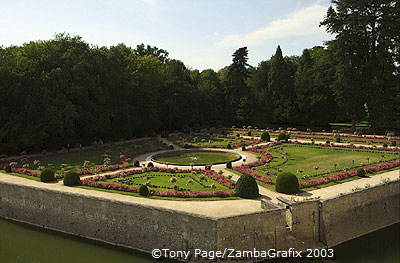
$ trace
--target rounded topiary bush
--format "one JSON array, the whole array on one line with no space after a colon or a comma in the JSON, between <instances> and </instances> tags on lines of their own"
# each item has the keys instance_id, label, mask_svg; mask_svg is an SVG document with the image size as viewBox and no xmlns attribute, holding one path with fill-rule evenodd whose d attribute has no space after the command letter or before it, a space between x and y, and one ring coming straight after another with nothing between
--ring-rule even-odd
<instances>
[{"instance_id":1,"label":"rounded topiary bush","mask_svg":"<svg viewBox=\"0 0 400 263\"><path fill-rule=\"evenodd\" d=\"M147 167L154 167L154 164L151 162L150 161L147 165Z\"/></svg>"},{"instance_id":2,"label":"rounded topiary bush","mask_svg":"<svg viewBox=\"0 0 400 263\"><path fill-rule=\"evenodd\" d=\"M283 133L283 132L279 134L277 139L279 140L277 141L288 141L288 140L290 137L288 133Z\"/></svg>"},{"instance_id":3,"label":"rounded topiary bush","mask_svg":"<svg viewBox=\"0 0 400 263\"><path fill-rule=\"evenodd\" d=\"M240 177L236 183L235 188L235 192L237 196L244 198L257 198L259 195L259 189L255 179L251 176L245 174Z\"/></svg>"},{"instance_id":4,"label":"rounded topiary bush","mask_svg":"<svg viewBox=\"0 0 400 263\"><path fill-rule=\"evenodd\" d=\"M261 135L261 139L264 141L268 141L269 142L271 140L269 132L263 132Z\"/></svg>"},{"instance_id":5,"label":"rounded topiary bush","mask_svg":"<svg viewBox=\"0 0 400 263\"><path fill-rule=\"evenodd\" d=\"M246 146L243 146L241 147L242 151L246 151Z\"/></svg>"},{"instance_id":6,"label":"rounded topiary bush","mask_svg":"<svg viewBox=\"0 0 400 263\"><path fill-rule=\"evenodd\" d=\"M72 171L70 172L68 172L64 177L63 181L64 185L69 186L74 186L82 184L79 176L76 172Z\"/></svg>"},{"instance_id":7,"label":"rounded topiary bush","mask_svg":"<svg viewBox=\"0 0 400 263\"><path fill-rule=\"evenodd\" d=\"M228 162L226 165L226 168L231 169L232 167L232 162Z\"/></svg>"},{"instance_id":8,"label":"rounded topiary bush","mask_svg":"<svg viewBox=\"0 0 400 263\"><path fill-rule=\"evenodd\" d=\"M11 165L7 164L6 166L5 164L4 170L9 173L13 172L12 171L12 169Z\"/></svg>"},{"instance_id":9,"label":"rounded topiary bush","mask_svg":"<svg viewBox=\"0 0 400 263\"><path fill-rule=\"evenodd\" d=\"M335 140L338 144L339 143L341 142L341 138L340 137L336 137Z\"/></svg>"},{"instance_id":10,"label":"rounded topiary bush","mask_svg":"<svg viewBox=\"0 0 400 263\"><path fill-rule=\"evenodd\" d=\"M45 169L41 172L40 177L40 181L43 182L51 182L56 180L55 178L55 174L53 170L49 169Z\"/></svg>"},{"instance_id":11,"label":"rounded topiary bush","mask_svg":"<svg viewBox=\"0 0 400 263\"><path fill-rule=\"evenodd\" d=\"M227 149L232 149L232 145L231 144L227 144Z\"/></svg>"},{"instance_id":12,"label":"rounded topiary bush","mask_svg":"<svg viewBox=\"0 0 400 263\"><path fill-rule=\"evenodd\" d=\"M149 196L150 194L150 192L147 186L145 185L141 185L139 189L139 195L142 196Z\"/></svg>"},{"instance_id":13,"label":"rounded topiary bush","mask_svg":"<svg viewBox=\"0 0 400 263\"><path fill-rule=\"evenodd\" d=\"M361 168L357 170L357 175L360 177L366 177L366 173L364 169Z\"/></svg>"},{"instance_id":14,"label":"rounded topiary bush","mask_svg":"<svg viewBox=\"0 0 400 263\"><path fill-rule=\"evenodd\" d=\"M172 145L170 145L168 146L170 150L173 150L174 148L174 146Z\"/></svg>"},{"instance_id":15,"label":"rounded topiary bush","mask_svg":"<svg viewBox=\"0 0 400 263\"><path fill-rule=\"evenodd\" d=\"M275 188L277 192L283 193L290 194L296 193L300 191L299 186L298 178L293 174L291 173L281 173L283 174L279 174L276 180Z\"/></svg>"},{"instance_id":16,"label":"rounded topiary bush","mask_svg":"<svg viewBox=\"0 0 400 263\"><path fill-rule=\"evenodd\" d=\"M135 159L134 164L135 167L139 167L140 165L140 163L137 159L136 161Z\"/></svg>"}]
</instances>

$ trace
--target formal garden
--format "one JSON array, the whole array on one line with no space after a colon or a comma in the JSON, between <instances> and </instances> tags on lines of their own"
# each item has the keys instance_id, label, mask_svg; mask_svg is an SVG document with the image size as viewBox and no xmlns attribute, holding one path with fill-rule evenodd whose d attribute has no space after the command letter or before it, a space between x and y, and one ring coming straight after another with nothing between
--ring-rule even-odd
<instances>
[{"instance_id":1,"label":"formal garden","mask_svg":"<svg viewBox=\"0 0 400 263\"><path fill-rule=\"evenodd\" d=\"M193 169L177 169L154 167L148 167L141 169L135 169L127 170L115 173L91 177L81 180L82 187L92 189L101 189L107 191L115 191L126 194L130 194L136 196L148 196L178 198L194 198L233 197L235 184L233 181L225 177L221 173L217 173L211 170Z\"/></svg>"},{"instance_id":2,"label":"formal garden","mask_svg":"<svg viewBox=\"0 0 400 263\"><path fill-rule=\"evenodd\" d=\"M179 133L181 134L176 134L169 136L169 139L178 145L185 148L223 148L230 149L239 148L239 147L252 145L261 142L261 140L256 138L252 138L252 139L230 135L225 132L221 132L218 134L210 133L208 134L204 133L200 133L193 135L185 134Z\"/></svg>"},{"instance_id":3,"label":"formal garden","mask_svg":"<svg viewBox=\"0 0 400 263\"><path fill-rule=\"evenodd\" d=\"M396 148L369 146L355 146L350 144L346 145L340 144L291 141L278 141L247 148L247 150L257 154L259 160L255 162L233 167L234 171L252 176L262 185L270 189L275 189L277 179L280 174L290 174L296 177L300 188L304 190L313 190L320 187L326 187L334 184L356 179L372 174L386 170L394 169L400 165L400 150Z\"/></svg>"},{"instance_id":4,"label":"formal garden","mask_svg":"<svg viewBox=\"0 0 400 263\"><path fill-rule=\"evenodd\" d=\"M23 154L17 157L5 157L0 160L0 171L19 176L25 177L30 179L39 180L41 172L46 168L54 171L56 179L61 179L68 171L74 171L81 176L128 168L135 165L134 158L142 154L158 151L166 148L166 145L162 144L157 138L141 138L107 144L100 142L93 143L92 145L83 147L78 145L74 148L69 149L65 147L56 152L44 152L37 154L27 155Z\"/></svg>"}]
</instances>

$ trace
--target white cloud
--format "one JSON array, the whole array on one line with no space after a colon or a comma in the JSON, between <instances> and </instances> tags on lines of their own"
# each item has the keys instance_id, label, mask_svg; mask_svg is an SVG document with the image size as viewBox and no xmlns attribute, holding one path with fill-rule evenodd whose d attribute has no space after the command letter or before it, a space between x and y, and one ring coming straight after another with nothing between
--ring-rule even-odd
<instances>
[{"instance_id":1,"label":"white cloud","mask_svg":"<svg viewBox=\"0 0 400 263\"><path fill-rule=\"evenodd\" d=\"M260 44L267 40L276 39L287 37L313 35L326 34L324 28L319 27L319 25L326 13L328 7L320 4L301 9L290 14L286 18L273 21L267 26L252 32L246 34L228 35L224 37L221 41L217 43L217 46L224 47L251 46Z\"/></svg>"}]
</instances>

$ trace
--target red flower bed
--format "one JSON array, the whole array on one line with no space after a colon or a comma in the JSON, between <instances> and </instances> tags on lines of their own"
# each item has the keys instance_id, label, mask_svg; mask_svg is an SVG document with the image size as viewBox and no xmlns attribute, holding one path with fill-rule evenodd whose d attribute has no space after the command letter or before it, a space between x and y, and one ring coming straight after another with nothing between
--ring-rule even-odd
<instances>
[{"instance_id":1,"label":"red flower bed","mask_svg":"<svg viewBox=\"0 0 400 263\"><path fill-rule=\"evenodd\" d=\"M241 173L246 174L251 176L257 180L264 182L264 183L273 184L272 179L268 177L264 176L258 174L252 170L248 168L240 167L234 167L234 171L235 170Z\"/></svg>"},{"instance_id":2,"label":"red flower bed","mask_svg":"<svg viewBox=\"0 0 400 263\"><path fill-rule=\"evenodd\" d=\"M298 144L303 145L312 145L319 146L336 147L350 149L359 149L370 150L387 151L400 152L400 148L382 147L367 146L359 145L353 145L347 144L349 145L330 143L319 143L305 142L301 142L294 140L296 141L289 141L288 143Z\"/></svg>"},{"instance_id":3,"label":"red flower bed","mask_svg":"<svg viewBox=\"0 0 400 263\"><path fill-rule=\"evenodd\" d=\"M255 144L262 142L263 141L259 139L255 139L251 140L240 137L233 136L227 135L214 135L214 137L223 138L231 138L235 139L246 140L246 141L231 144L232 148L236 148L244 146L247 146ZM197 148L222 148L226 150L227 146L221 145L212 145L214 144L206 145L200 145L192 144L191 142L187 142L179 139L175 137L172 137L174 141L181 146L189 145L190 147Z\"/></svg>"},{"instance_id":4,"label":"red flower bed","mask_svg":"<svg viewBox=\"0 0 400 263\"><path fill-rule=\"evenodd\" d=\"M340 173L325 177L317 179L300 181L299 183L301 188L304 188L328 183L334 181L336 181L355 176L357 175L357 171L351 171L353 172L348 172ZM370 173L372 173L397 167L400 166L400 160L394 162L381 164L365 168L363 168L365 172Z\"/></svg>"},{"instance_id":5,"label":"red flower bed","mask_svg":"<svg viewBox=\"0 0 400 263\"><path fill-rule=\"evenodd\" d=\"M116 178L125 177L130 175L139 174L150 171L157 172L182 173L200 172L218 182L232 189L235 185L234 182L215 172L210 170L206 170L196 169L192 170L188 169L180 170L168 168L154 167L149 168L139 169L135 169L124 171L119 172L112 174L108 174L84 179L81 181L83 185L105 189L122 191L127 192L131 192L138 193L139 187L126 186L124 185L113 183L100 183L99 181ZM165 191L151 190L151 194L153 195L165 197L183 197L187 198L204 197L226 197L234 195L232 192L219 190L213 191L181 191L169 190Z\"/></svg>"}]
</instances>

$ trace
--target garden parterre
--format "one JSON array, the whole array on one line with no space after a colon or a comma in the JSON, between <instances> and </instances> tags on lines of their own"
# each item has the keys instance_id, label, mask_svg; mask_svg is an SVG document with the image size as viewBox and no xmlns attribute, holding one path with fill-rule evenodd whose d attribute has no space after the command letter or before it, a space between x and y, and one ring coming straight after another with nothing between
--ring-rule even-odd
<instances>
[{"instance_id":1,"label":"garden parterre","mask_svg":"<svg viewBox=\"0 0 400 263\"><path fill-rule=\"evenodd\" d=\"M299 179L301 188L305 188L330 183L357 176L356 169L362 168L368 173L373 173L394 168L400 166L400 162L399 149L384 147L352 146L353 145L320 144L293 142L282 144L278 142L275 142L247 148L248 150L257 153L260 161L232 168L241 173L250 175L259 181L268 184L274 184L277 174L284 172L290 172L296 175Z\"/></svg>"},{"instance_id":2,"label":"garden parterre","mask_svg":"<svg viewBox=\"0 0 400 263\"><path fill-rule=\"evenodd\" d=\"M168 168L152 167L153 168L134 169L108 174L86 178L82 180L82 185L88 187L125 192L138 193L140 185L145 185L150 189L150 194L154 196L169 197L197 198L200 197L229 197L233 195L234 182L220 174L210 170L192 169L181 170Z\"/></svg>"}]
</instances>

